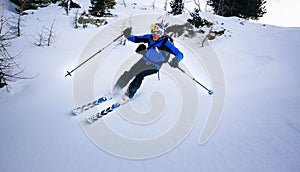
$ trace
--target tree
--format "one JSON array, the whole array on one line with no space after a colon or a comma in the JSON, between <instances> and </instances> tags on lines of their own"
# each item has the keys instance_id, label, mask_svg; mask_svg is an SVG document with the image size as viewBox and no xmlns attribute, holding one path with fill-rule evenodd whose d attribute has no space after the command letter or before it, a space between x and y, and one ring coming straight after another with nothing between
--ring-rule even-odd
<instances>
[{"instance_id":1,"label":"tree","mask_svg":"<svg viewBox=\"0 0 300 172\"><path fill-rule=\"evenodd\" d=\"M29 0L25 0L20 2L22 2L22 3L19 8L18 11L17 27L17 36L20 37L21 35L21 16L22 16L25 9L25 7L27 3Z\"/></svg>"},{"instance_id":2,"label":"tree","mask_svg":"<svg viewBox=\"0 0 300 172\"><path fill-rule=\"evenodd\" d=\"M66 15L69 15L70 10L72 9L70 8L81 8L81 7L78 3L74 2L72 1L74 0L61 0L61 1L58 5L64 8L66 12Z\"/></svg>"},{"instance_id":3,"label":"tree","mask_svg":"<svg viewBox=\"0 0 300 172\"><path fill-rule=\"evenodd\" d=\"M195 7L194 12L191 12L190 15L192 17L191 19L187 19L188 22L193 25L197 28L201 27L205 25L207 21L204 19L202 19L199 12L200 12L200 9L196 8Z\"/></svg>"},{"instance_id":4,"label":"tree","mask_svg":"<svg viewBox=\"0 0 300 172\"><path fill-rule=\"evenodd\" d=\"M24 7L23 5L22 10L35 9L39 8L40 7L44 7L48 6L51 2L50 0L9 0L18 6L19 7L21 7L24 3ZM27 1L25 4L24 1ZM17 11L19 10L18 8Z\"/></svg>"},{"instance_id":5,"label":"tree","mask_svg":"<svg viewBox=\"0 0 300 172\"><path fill-rule=\"evenodd\" d=\"M1 7L2 5L2 11L0 23L0 88L6 87L8 91L8 89L9 83L15 81L19 79L30 79L34 77L27 78L29 77L23 77L22 74L25 69L19 64L18 65L16 58L20 55L12 55L9 51L12 45L12 40L18 37L19 29L17 34L15 30L16 26L15 26L11 24L13 19L15 18L11 17L8 17L4 15L4 7L5 5L3 1L2 2ZM19 21L18 23L18 27L19 27ZM23 2L25 5L24 1Z\"/></svg>"},{"instance_id":6,"label":"tree","mask_svg":"<svg viewBox=\"0 0 300 172\"><path fill-rule=\"evenodd\" d=\"M109 10L109 9L113 9L114 5L116 4L115 0L91 0L91 5L89 11L91 15L99 17L106 16L110 16L112 15Z\"/></svg>"},{"instance_id":7,"label":"tree","mask_svg":"<svg viewBox=\"0 0 300 172\"><path fill-rule=\"evenodd\" d=\"M167 11L168 1L169 0L165 0L164 7L163 6L164 11Z\"/></svg>"},{"instance_id":8,"label":"tree","mask_svg":"<svg viewBox=\"0 0 300 172\"><path fill-rule=\"evenodd\" d=\"M174 0L170 2L170 6L172 10L168 13L170 14L177 15L182 14L184 8L184 4L182 0Z\"/></svg>"},{"instance_id":9,"label":"tree","mask_svg":"<svg viewBox=\"0 0 300 172\"><path fill-rule=\"evenodd\" d=\"M16 38L16 36L14 32L13 31L12 27L9 23L10 18L6 18L2 14L1 18L0 39L0 88L2 88L6 86L8 89L8 86L9 82L13 82L19 79L30 79L28 78L22 77L20 76L21 74L24 70L24 68L21 68L19 64L16 61L17 55L12 55L9 51L9 47L11 47L11 40Z\"/></svg>"},{"instance_id":10,"label":"tree","mask_svg":"<svg viewBox=\"0 0 300 172\"><path fill-rule=\"evenodd\" d=\"M33 43L33 45L38 46L42 46L40 47L47 46L51 46L51 45L57 37L55 33L55 21L56 19L54 18L51 24L52 25L46 26L44 26L41 31L37 35L37 37L33 38L36 40Z\"/></svg>"},{"instance_id":11,"label":"tree","mask_svg":"<svg viewBox=\"0 0 300 172\"><path fill-rule=\"evenodd\" d=\"M256 20L261 17L266 13L266 9L265 4L266 4L266 0L208 0L208 5L212 6L216 14L221 15L227 17L231 16L235 16L240 17L246 19L252 19Z\"/></svg>"},{"instance_id":12,"label":"tree","mask_svg":"<svg viewBox=\"0 0 300 172\"><path fill-rule=\"evenodd\" d=\"M199 11L199 12L203 12L201 10L200 0L194 0L194 2L197 7L196 9L200 10Z\"/></svg>"}]
</instances>

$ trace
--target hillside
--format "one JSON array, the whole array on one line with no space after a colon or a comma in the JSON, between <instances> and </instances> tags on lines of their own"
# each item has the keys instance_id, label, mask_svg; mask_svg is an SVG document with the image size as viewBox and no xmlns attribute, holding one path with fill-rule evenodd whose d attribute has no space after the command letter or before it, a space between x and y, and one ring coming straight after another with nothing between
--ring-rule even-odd
<instances>
[{"instance_id":1,"label":"hillside","mask_svg":"<svg viewBox=\"0 0 300 172\"><path fill-rule=\"evenodd\" d=\"M299 171L300 151L300 92L296 90L300 87L299 55L300 28L287 28L253 23L236 18L226 18L204 14L216 23L218 27L227 29L226 34L212 41L205 48L201 48L199 39L189 39L182 37L175 39L175 44L185 52L185 58L180 64L198 80L216 92L212 96L179 71L164 65L159 81L156 75L147 78L133 101L129 104L112 113L93 125L87 125L84 121L85 117L103 109L107 104L93 109L78 117L70 115L70 110L76 106L107 93L118 76L139 58L133 52L138 44L113 45L79 70L71 77L65 78L66 71L73 68L92 53L100 49L121 32L120 26L129 17L133 25L134 34L146 32L153 16L165 14L161 9L145 9L145 6L129 7L125 8L120 6L115 10L119 17L112 18L106 26L74 29L72 25L72 15L66 16L63 10L54 4L24 17L23 35L14 41L10 50L13 54L21 52L21 56L17 61L26 67L24 75L37 77L30 80L22 80L12 83L10 92L0 89L0 172L15 171L52 171L187 171ZM32 45L35 35L52 22L54 18L56 39L50 47L37 47ZM203 140L201 139L210 120L210 114L216 110L214 105L222 111L219 115L220 119L212 119L216 123L215 130ZM188 15L170 17L176 21L185 21ZM143 22L136 20L135 13L144 18ZM123 140L114 136L121 135ZM187 112L181 109L190 108Z\"/></svg>"}]
</instances>

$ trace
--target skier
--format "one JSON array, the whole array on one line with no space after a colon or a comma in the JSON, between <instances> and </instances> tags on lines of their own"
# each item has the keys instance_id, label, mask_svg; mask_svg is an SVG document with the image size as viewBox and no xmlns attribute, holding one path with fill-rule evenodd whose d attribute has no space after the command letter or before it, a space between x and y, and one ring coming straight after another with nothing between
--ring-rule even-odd
<instances>
[{"instance_id":1,"label":"skier","mask_svg":"<svg viewBox=\"0 0 300 172\"><path fill-rule=\"evenodd\" d=\"M125 71L117 81L113 88L113 94L115 94L122 89L128 84L130 80L132 80L129 85L126 92L122 97L123 101L128 102L135 94L140 87L144 78L147 76L158 73L163 63L168 62L170 53L176 56L169 63L171 67L176 68L178 67L178 63L183 59L183 53L179 50L174 45L169 38L169 37L164 34L164 26L160 23L156 23L151 25L150 29L152 34L149 34L138 36L131 35L132 29L131 27L127 28L123 31L124 36L130 41L136 43L147 43L148 45L140 44L136 50L136 52L143 55L141 59L131 67L130 71Z\"/></svg>"},{"instance_id":2,"label":"skier","mask_svg":"<svg viewBox=\"0 0 300 172\"><path fill-rule=\"evenodd\" d=\"M110 106L85 119L91 124L98 120L104 116L130 101L140 87L144 78L147 76L157 73L159 74L159 71L163 63L169 63L170 67L177 68L184 73L194 81L208 91L209 96L213 94L213 91L207 88L177 65L183 58L183 53L175 47L171 38L164 34L164 29L163 25L159 23L151 24L151 34L148 34L139 36L135 36L131 34L133 28L130 27L124 30L122 35L121 35L115 39L105 47L100 50L88 59L71 71L67 71L67 75L64 76L69 76L74 71L93 57L99 53L104 49L124 35L129 41L136 43L146 43L149 45L141 44L139 45L136 50L137 53L142 54L142 58L131 67L129 71L125 71L120 77L115 84L113 88L112 93L101 97L93 101L73 109L71 114L77 115L82 113L102 103L110 100L122 89L130 82L130 83L126 91L121 100L116 101L110 105ZM169 62L170 53L176 56Z\"/></svg>"}]
</instances>

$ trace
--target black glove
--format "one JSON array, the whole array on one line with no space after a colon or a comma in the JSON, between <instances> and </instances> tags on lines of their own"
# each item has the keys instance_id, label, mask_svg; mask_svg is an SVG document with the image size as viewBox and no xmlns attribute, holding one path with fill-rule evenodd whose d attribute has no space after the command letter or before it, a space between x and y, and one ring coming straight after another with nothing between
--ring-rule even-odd
<instances>
[{"instance_id":1,"label":"black glove","mask_svg":"<svg viewBox=\"0 0 300 172\"><path fill-rule=\"evenodd\" d=\"M136 51L136 53L144 55L146 54L146 50L147 48L145 44L140 44L135 51Z\"/></svg>"},{"instance_id":2,"label":"black glove","mask_svg":"<svg viewBox=\"0 0 300 172\"><path fill-rule=\"evenodd\" d=\"M177 56L176 58L175 56L169 64L171 67L176 68L178 67L178 62L179 64L178 60Z\"/></svg>"},{"instance_id":3,"label":"black glove","mask_svg":"<svg viewBox=\"0 0 300 172\"><path fill-rule=\"evenodd\" d=\"M123 32L124 36L127 38L129 38L131 36L132 28L133 27L130 27L126 28Z\"/></svg>"}]
</instances>

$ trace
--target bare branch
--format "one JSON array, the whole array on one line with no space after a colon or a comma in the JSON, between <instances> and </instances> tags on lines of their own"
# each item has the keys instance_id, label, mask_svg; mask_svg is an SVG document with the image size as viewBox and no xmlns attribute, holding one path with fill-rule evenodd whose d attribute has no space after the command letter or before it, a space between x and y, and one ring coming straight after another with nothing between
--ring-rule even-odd
<instances>
[{"instance_id":1,"label":"bare branch","mask_svg":"<svg viewBox=\"0 0 300 172\"><path fill-rule=\"evenodd\" d=\"M123 0L122 3L124 6L125 8L127 6L125 2L125 0Z\"/></svg>"},{"instance_id":2,"label":"bare branch","mask_svg":"<svg viewBox=\"0 0 300 172\"><path fill-rule=\"evenodd\" d=\"M41 31L37 33L37 35L34 39L33 45L38 46L42 46L40 47L46 46L50 46L54 41L54 40L57 36L55 34L55 18L54 18L50 26L43 26L42 30Z\"/></svg>"},{"instance_id":3,"label":"bare branch","mask_svg":"<svg viewBox=\"0 0 300 172\"><path fill-rule=\"evenodd\" d=\"M1 18L0 31L0 83L0 88L6 87L7 91L8 91L9 86L9 82L13 82L20 79L31 79L35 77L26 77L21 74L25 71L25 67L21 67L21 66L18 62L17 64L16 58L21 54L13 55L9 52L9 48L12 44L11 40L18 37L17 36L14 29L17 27L11 25L11 19L14 19L9 17L7 18L2 14Z\"/></svg>"},{"instance_id":4,"label":"bare branch","mask_svg":"<svg viewBox=\"0 0 300 172\"><path fill-rule=\"evenodd\" d=\"M19 9L19 13L17 21L17 36L20 37L21 35L21 17L23 14L25 6L28 1L29 0L24 0L22 4Z\"/></svg>"},{"instance_id":5,"label":"bare branch","mask_svg":"<svg viewBox=\"0 0 300 172\"><path fill-rule=\"evenodd\" d=\"M200 2L200 0L194 0L195 5L196 5L200 12L202 12Z\"/></svg>"}]
</instances>

